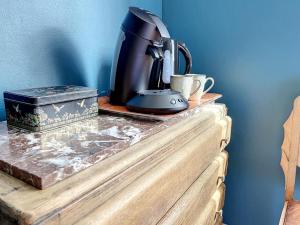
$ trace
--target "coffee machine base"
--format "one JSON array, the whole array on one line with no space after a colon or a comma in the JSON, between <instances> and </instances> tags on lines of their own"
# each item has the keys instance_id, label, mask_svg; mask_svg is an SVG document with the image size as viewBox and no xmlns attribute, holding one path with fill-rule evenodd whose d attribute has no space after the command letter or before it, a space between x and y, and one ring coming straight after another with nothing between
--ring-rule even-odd
<instances>
[{"instance_id":1,"label":"coffee machine base","mask_svg":"<svg viewBox=\"0 0 300 225\"><path fill-rule=\"evenodd\" d=\"M134 97L126 104L127 108L131 111L142 113L153 114L170 114L177 113L186 109L189 107L188 101L180 94L180 92L169 90L147 90L140 92Z\"/></svg>"}]
</instances>

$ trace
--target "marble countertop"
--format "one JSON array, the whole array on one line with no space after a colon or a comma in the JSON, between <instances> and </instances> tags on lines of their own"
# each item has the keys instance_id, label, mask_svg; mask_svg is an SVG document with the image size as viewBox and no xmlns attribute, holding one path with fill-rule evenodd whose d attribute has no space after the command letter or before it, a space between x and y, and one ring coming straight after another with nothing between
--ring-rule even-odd
<instances>
[{"instance_id":1,"label":"marble countertop","mask_svg":"<svg viewBox=\"0 0 300 225\"><path fill-rule=\"evenodd\" d=\"M177 116L169 120L162 122L156 121L138 120L119 116L105 115L103 114L91 119L77 122L70 125L53 130L33 133L15 128L8 128L6 122L0 122L0 169L5 172L39 189L43 189L54 184L99 162L160 131L170 126L183 119L198 113L201 107L200 106L193 109L177 114Z\"/></svg>"},{"instance_id":2,"label":"marble countertop","mask_svg":"<svg viewBox=\"0 0 300 225\"><path fill-rule=\"evenodd\" d=\"M120 117L102 115L91 119L77 122L67 126L53 130L43 132L33 133L15 128L8 128L5 121L0 123L0 147L1 151L0 158L0 169L36 187L41 189L51 185L96 163L110 156L143 139L157 129L158 122L141 121Z\"/></svg>"}]
</instances>

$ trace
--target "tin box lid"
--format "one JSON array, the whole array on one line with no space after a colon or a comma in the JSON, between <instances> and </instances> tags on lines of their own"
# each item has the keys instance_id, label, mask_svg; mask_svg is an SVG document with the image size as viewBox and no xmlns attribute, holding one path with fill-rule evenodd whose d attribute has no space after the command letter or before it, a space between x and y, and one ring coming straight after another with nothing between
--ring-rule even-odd
<instances>
[{"instance_id":1,"label":"tin box lid","mask_svg":"<svg viewBox=\"0 0 300 225\"><path fill-rule=\"evenodd\" d=\"M12 91L4 91L4 99L9 100L21 102L26 104L39 105L44 105L57 103L62 102L75 100L92 97L97 97L97 89L94 89L86 87L69 85L67 86L59 86L47 87L27 89Z\"/></svg>"}]
</instances>

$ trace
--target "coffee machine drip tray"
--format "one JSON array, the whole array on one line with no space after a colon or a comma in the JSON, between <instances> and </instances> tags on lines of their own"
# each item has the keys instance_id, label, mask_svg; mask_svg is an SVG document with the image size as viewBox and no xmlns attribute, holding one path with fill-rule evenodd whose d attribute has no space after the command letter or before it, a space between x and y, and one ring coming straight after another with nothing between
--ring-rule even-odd
<instances>
[{"instance_id":1,"label":"coffee machine drip tray","mask_svg":"<svg viewBox=\"0 0 300 225\"><path fill-rule=\"evenodd\" d=\"M152 114L171 114L179 112L184 110L189 107L188 101L179 93L181 92L174 91L167 89L163 90L145 90L140 92L134 97L128 101L126 105L129 110L136 112Z\"/></svg>"}]
</instances>

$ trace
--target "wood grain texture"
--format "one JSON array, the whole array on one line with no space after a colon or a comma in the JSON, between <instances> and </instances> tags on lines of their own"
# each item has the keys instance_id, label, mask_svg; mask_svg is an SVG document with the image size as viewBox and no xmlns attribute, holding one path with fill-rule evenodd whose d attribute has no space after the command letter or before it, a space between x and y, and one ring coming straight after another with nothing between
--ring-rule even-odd
<instances>
[{"instance_id":1,"label":"wood grain texture","mask_svg":"<svg viewBox=\"0 0 300 225\"><path fill-rule=\"evenodd\" d=\"M227 122L228 126L226 126L227 128L227 130L226 134L227 144L229 144L231 140L232 125L232 118L230 116L226 116L225 119Z\"/></svg>"},{"instance_id":2,"label":"wood grain texture","mask_svg":"<svg viewBox=\"0 0 300 225\"><path fill-rule=\"evenodd\" d=\"M223 217L221 213L217 213L216 216L214 225L223 225Z\"/></svg>"},{"instance_id":3,"label":"wood grain texture","mask_svg":"<svg viewBox=\"0 0 300 225\"><path fill-rule=\"evenodd\" d=\"M222 223L222 209L224 205L225 193L225 184L222 183L222 184L218 186L217 190L214 193L209 201L206 205L204 209L200 211L198 211L198 215L194 221L196 222L191 223L189 224L198 225L206 225Z\"/></svg>"},{"instance_id":4,"label":"wood grain texture","mask_svg":"<svg viewBox=\"0 0 300 225\"><path fill-rule=\"evenodd\" d=\"M281 166L283 169L285 176L285 200L288 201L292 200L293 198L295 182L296 170L297 165L299 165L299 160L300 138L300 97L297 97L294 102L293 109L288 119L284 125L284 140L282 146L282 155Z\"/></svg>"},{"instance_id":5,"label":"wood grain texture","mask_svg":"<svg viewBox=\"0 0 300 225\"><path fill-rule=\"evenodd\" d=\"M217 160L218 160L221 166L219 168L219 176L218 183L220 184L224 182L225 181L225 177L227 173L228 163L228 159L229 155L227 151L223 150L218 156L216 159Z\"/></svg>"},{"instance_id":6,"label":"wood grain texture","mask_svg":"<svg viewBox=\"0 0 300 225\"><path fill-rule=\"evenodd\" d=\"M191 224L195 219L199 212L203 211L207 203L215 191L217 187L218 171L219 165L218 161L215 161L206 169L192 185L184 194L158 223L160 225L178 225Z\"/></svg>"},{"instance_id":7,"label":"wood grain texture","mask_svg":"<svg viewBox=\"0 0 300 225\"><path fill-rule=\"evenodd\" d=\"M214 194L213 194L212 198L216 203L216 212L220 212L224 206L225 198L225 192L226 188L224 183L221 183L218 187Z\"/></svg>"},{"instance_id":8,"label":"wood grain texture","mask_svg":"<svg viewBox=\"0 0 300 225\"><path fill-rule=\"evenodd\" d=\"M209 129L202 135L192 141L145 174L119 193L105 203L83 220L77 223L82 225L91 224L102 225L100 224L111 225L120 224L139 225L154 224L158 222L183 194L197 178L208 166L220 150L219 145L215 140L220 140L222 131L217 124Z\"/></svg>"},{"instance_id":9,"label":"wood grain texture","mask_svg":"<svg viewBox=\"0 0 300 225\"><path fill-rule=\"evenodd\" d=\"M297 97L294 102L293 108L291 113L287 120L284 124L284 140L282 146L282 155L280 163L284 173L285 177L285 202L280 219L279 224L282 225L287 225L300 224L300 206L299 202L293 200L294 190L295 186L296 170L297 166L300 166L300 156L299 152L300 148L300 97Z\"/></svg>"},{"instance_id":10,"label":"wood grain texture","mask_svg":"<svg viewBox=\"0 0 300 225\"><path fill-rule=\"evenodd\" d=\"M231 139L231 134L232 120L229 116L225 116L221 123L224 128L222 136L221 147L221 149L224 149L229 143Z\"/></svg>"},{"instance_id":11,"label":"wood grain texture","mask_svg":"<svg viewBox=\"0 0 300 225\"><path fill-rule=\"evenodd\" d=\"M286 213L288 202L286 201L283 208L280 219L279 224L280 225L284 225L284 224Z\"/></svg>"},{"instance_id":12,"label":"wood grain texture","mask_svg":"<svg viewBox=\"0 0 300 225\"><path fill-rule=\"evenodd\" d=\"M215 224L216 208L216 202L214 200L210 200L206 205L206 206L203 211L199 212L198 217L196 219L191 225L213 225Z\"/></svg>"},{"instance_id":13,"label":"wood grain texture","mask_svg":"<svg viewBox=\"0 0 300 225\"><path fill-rule=\"evenodd\" d=\"M216 208L222 208L224 203L225 186L222 182L218 188L218 178L224 176L224 166L228 157L224 157L228 153L220 152L214 161L199 177L176 203L159 222L158 224L168 225L183 224L193 224L193 223L199 215L199 213L203 211L209 200L215 196ZM217 167L217 171L212 170ZM218 198L221 201L217 202Z\"/></svg>"},{"instance_id":14,"label":"wood grain texture","mask_svg":"<svg viewBox=\"0 0 300 225\"><path fill-rule=\"evenodd\" d=\"M188 188L220 150L218 141L224 128L219 124L224 118L218 117L224 106L219 106L213 106L213 110L207 109L200 113L140 142L92 167L61 182L45 190L40 191L26 184L3 173L0 173L0 215L10 215L5 220L17 221L18 224L27 225L31 224L64 225L74 224L87 215L96 219L96 224L100 224L92 211L99 211L114 215L123 209L132 209L136 207L136 212L150 209L150 214L155 215L161 213L162 217L166 212ZM148 202L148 208L144 208L138 205L131 205L129 199L136 199L135 203ZM156 202L158 196L162 200ZM155 216L149 217L156 221ZM122 216L127 217L126 212ZM161 191L156 193L157 188ZM158 208L162 209L157 213ZM108 209L112 207L112 212Z\"/></svg>"},{"instance_id":15,"label":"wood grain texture","mask_svg":"<svg viewBox=\"0 0 300 225\"><path fill-rule=\"evenodd\" d=\"M132 171L133 176L139 176L140 170L135 170L134 165L143 160L151 159L152 154L175 149L190 141L190 138L194 138L204 131L214 123L213 115L203 114L201 119L194 117L194 119L180 123L175 126L149 138L142 143L133 146L127 150L108 159L54 186L42 191L37 190L3 173L0 173L0 197L5 204L0 205L3 208L11 206L8 210L10 215L25 224L31 224L40 222L49 218L51 218L53 224L55 224L56 217L64 217L64 212L71 208L77 208L84 211L79 213L81 216L87 210L91 210L99 205L109 197L101 195L102 187L106 185L115 182L113 178L124 173L128 173L128 170ZM70 216L75 220L78 216L78 212L75 209ZM122 184L126 186L131 179L126 179ZM117 192L118 188L115 189L111 188ZM141 164L148 165L146 162ZM88 208L83 207L87 204ZM66 215L70 214L67 211ZM172 139L176 137L175 141Z\"/></svg>"},{"instance_id":16,"label":"wood grain texture","mask_svg":"<svg viewBox=\"0 0 300 225\"><path fill-rule=\"evenodd\" d=\"M300 223L300 202L298 201L289 201L287 204L285 215L284 222L283 224L286 225L299 225Z\"/></svg>"}]
</instances>

